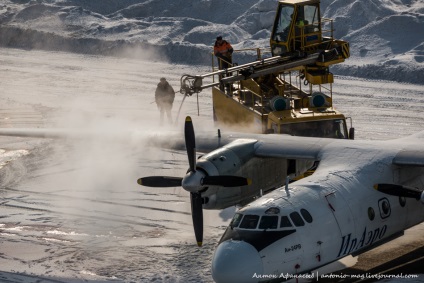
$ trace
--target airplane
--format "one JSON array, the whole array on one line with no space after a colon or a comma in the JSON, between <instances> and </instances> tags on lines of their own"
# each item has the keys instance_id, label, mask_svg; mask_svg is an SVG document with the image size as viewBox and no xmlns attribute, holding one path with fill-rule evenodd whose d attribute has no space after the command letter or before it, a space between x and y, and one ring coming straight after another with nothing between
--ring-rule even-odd
<instances>
[{"instance_id":1,"label":"airplane","mask_svg":"<svg viewBox=\"0 0 424 283\"><path fill-rule=\"evenodd\" d=\"M321 161L314 174L270 193L238 211L222 237L215 251L212 263L212 274L215 282L259 282L271 279L281 280L281 276L308 273L332 262L349 255L355 256L402 235L405 230L424 221L424 195L423 191L424 179L424 131L414 136L386 142L378 141L331 141L320 147L315 148L316 159ZM320 144L320 141L313 141L288 138L282 140L281 146L273 147L275 151L284 151L294 142L293 147L299 149ZM265 149L268 145L260 144L258 150Z\"/></svg>"},{"instance_id":2,"label":"airplane","mask_svg":"<svg viewBox=\"0 0 424 283\"><path fill-rule=\"evenodd\" d=\"M137 183L156 187L181 185L190 192L192 205L193 223L197 242L201 245L203 234L202 209L225 207L237 203L247 202L234 216L219 242L212 259L212 277L217 283L234 282L278 282L290 275L306 274L349 255L356 256L377 246L401 236L405 230L424 221L424 131L400 139L385 141L368 141L302 137L277 134L255 134L231 133L227 135L199 135L196 139L191 118L187 116L185 124L185 146L188 155L189 170L183 178L157 176L140 178ZM250 190L250 186L269 188L263 176L283 175L287 172L277 173L282 168L287 171L292 160L303 165L292 171L297 174L312 164L319 164L313 174L299 180L259 194L257 190ZM66 135L64 131L41 131L28 132L24 130L2 129L0 135L55 137ZM177 147L184 146L178 138L166 135L149 137L153 145ZM196 160L196 149L210 152ZM276 165L278 170L273 170L268 164ZM279 161L285 165L278 168ZM259 173L254 174L255 165Z\"/></svg>"},{"instance_id":3,"label":"airplane","mask_svg":"<svg viewBox=\"0 0 424 283\"><path fill-rule=\"evenodd\" d=\"M198 243L202 235L201 209L207 207L208 203L201 203L204 194L211 188L216 193L214 203L220 202L220 197L227 189L231 194L233 186L249 189L249 176L243 174L243 167L252 159L265 159L302 160L319 163L313 174L274 190L254 200L238 210L219 242L212 259L212 276L217 283L234 282L278 282L290 275L306 274L349 255L355 256L403 235L404 230L424 222L424 131L411 136L389 141L366 141L300 137L284 135L266 135L232 134L225 139L220 135L219 143L225 144L200 158L196 166L195 159L195 139L191 118L186 119L186 144L190 167L186 176L182 178L168 177L148 177L138 179L139 184L150 186L182 186L191 193L194 229ZM216 141L204 139L201 143L217 145Z\"/></svg>"}]
</instances>

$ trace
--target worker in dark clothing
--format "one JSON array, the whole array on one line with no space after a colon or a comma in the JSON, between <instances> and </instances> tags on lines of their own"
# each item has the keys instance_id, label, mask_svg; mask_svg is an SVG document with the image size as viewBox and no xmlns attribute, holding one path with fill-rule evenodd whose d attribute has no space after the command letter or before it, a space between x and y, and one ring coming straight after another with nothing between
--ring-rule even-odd
<instances>
[{"instance_id":1,"label":"worker in dark clothing","mask_svg":"<svg viewBox=\"0 0 424 283\"><path fill-rule=\"evenodd\" d=\"M161 126L163 123L164 115L165 111L168 118L170 124L172 124L172 119L171 112L175 96L175 92L171 85L166 81L166 78L162 77L159 82L156 89L155 94L155 101L160 112L160 122Z\"/></svg>"},{"instance_id":2,"label":"worker in dark clothing","mask_svg":"<svg viewBox=\"0 0 424 283\"><path fill-rule=\"evenodd\" d=\"M214 55L218 58L219 68L220 69L225 69L232 66L232 57L233 49L230 43L229 43L225 40L222 39L222 36L218 36L215 43L214 48Z\"/></svg>"}]
</instances>

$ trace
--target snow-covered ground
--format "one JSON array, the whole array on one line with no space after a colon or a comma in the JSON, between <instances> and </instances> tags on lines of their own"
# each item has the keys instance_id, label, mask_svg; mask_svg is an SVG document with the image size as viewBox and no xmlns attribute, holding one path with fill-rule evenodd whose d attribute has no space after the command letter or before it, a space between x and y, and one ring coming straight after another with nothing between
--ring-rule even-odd
<instances>
[{"instance_id":1,"label":"snow-covered ground","mask_svg":"<svg viewBox=\"0 0 424 283\"><path fill-rule=\"evenodd\" d=\"M89 0L2 0L0 4L0 46L13 48L0 48L0 127L28 128L67 127L108 134L88 139L57 140L26 138L0 137L0 282L79 282L83 281L154 282L211 282L210 265L213 250L235 209L205 212L205 243L202 249L195 247L188 194L183 189L149 189L136 185L137 178L148 175L170 175L181 176L187 171L187 160L184 152L146 147L144 137L155 131L167 131L175 126L159 127L157 110L152 96L159 78L165 75L177 91L181 74L201 74L210 71L211 47L217 35L222 35L238 48L267 47L277 0ZM335 37L350 41L351 57L346 62L332 68L336 82L333 87L335 107L352 117L357 139L391 139L423 130L424 112L424 2L420 0L322 0L322 15L335 19ZM200 116L197 116L196 97L186 98L176 125L181 131L185 115L193 116L195 131L213 128L210 91L199 93ZM424 225L408 230L406 236L384 248L422 240ZM173 111L174 119L183 96L177 96ZM137 131L138 136L123 136L124 130ZM112 134L123 139L109 139Z\"/></svg>"},{"instance_id":2,"label":"snow-covered ground","mask_svg":"<svg viewBox=\"0 0 424 283\"><path fill-rule=\"evenodd\" d=\"M110 140L101 136L97 139L58 140L6 137L0 138L4 166L1 170L0 251L0 281L11 282L77 282L85 280L129 282L211 282L210 263L214 248L235 209L205 212L205 245L200 249L195 245L191 219L188 193L181 189L154 189L137 186L137 177L156 174L161 175L182 176L188 170L185 152L145 147L142 133L137 139L129 138ZM181 73L207 73L208 67L170 64L131 59L53 52L0 49L0 104L0 127L64 127L120 134L124 128L146 134L175 128L159 127L157 108L152 104L154 91L159 78L164 75L177 90ZM422 86L381 81L362 80L349 77L337 77L334 87L335 106L353 119L357 132L357 139L388 139L410 134L422 130L424 99ZM196 132L213 127L210 90L199 94L200 116L197 116L196 97L190 97L184 102L176 128L182 130L184 117L191 114ZM420 225L407 233L400 244L422 240L424 226ZM177 95L173 113L175 118L182 96Z\"/></svg>"},{"instance_id":3,"label":"snow-covered ground","mask_svg":"<svg viewBox=\"0 0 424 283\"><path fill-rule=\"evenodd\" d=\"M154 0L86 0L3 0L0 4L0 45L30 49L60 50L90 54L99 54L150 58L154 56L176 63L191 64L209 64L211 48L217 35L222 35L231 42L236 49L269 46L269 39L277 4L277 0ZM424 2L420 0L397 0L393 1L381 0L322 0L322 16L335 19L335 37L349 41L351 48L351 57L346 63L333 68L336 74L414 83L424 84ZM235 56L234 61L243 60Z\"/></svg>"},{"instance_id":4,"label":"snow-covered ground","mask_svg":"<svg viewBox=\"0 0 424 283\"><path fill-rule=\"evenodd\" d=\"M224 212L216 211L205 214L206 228L205 248L195 248L191 220L190 208L186 192L181 189L152 190L137 185L136 180L141 176L159 174L184 176L187 166L186 155L182 152L145 148L142 140L132 141L124 136L119 143L100 139L61 141L1 137L1 146L11 156L2 170L1 189L2 200L0 218L0 271L59 277L58 281L70 279L120 280L138 282L210 282L210 258L224 223L234 210L226 216ZM0 127L71 127L113 133L127 128L139 131L158 130L156 106L152 104L154 90L159 77L165 73L174 87L181 73L191 71L188 66L181 66L139 61L80 55L1 49L1 114ZM186 114L193 115L197 112L194 99L187 101L182 110ZM212 110L202 111L204 119L209 119ZM206 110L210 104L209 100L201 106ZM207 101L205 93L201 101ZM17 158L25 152L25 157Z\"/></svg>"}]
</instances>

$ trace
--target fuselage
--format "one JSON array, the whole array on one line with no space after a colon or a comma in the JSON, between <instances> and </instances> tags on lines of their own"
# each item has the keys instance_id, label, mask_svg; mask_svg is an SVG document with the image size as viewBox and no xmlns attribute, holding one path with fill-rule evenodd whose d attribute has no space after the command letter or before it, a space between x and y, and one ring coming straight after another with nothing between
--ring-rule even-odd
<instances>
[{"instance_id":1,"label":"fuselage","mask_svg":"<svg viewBox=\"0 0 424 283\"><path fill-rule=\"evenodd\" d=\"M212 273L216 282L253 282L280 281L287 276L309 272L329 263L351 254L358 254L395 236L407 229L424 221L424 205L418 200L387 195L372 189L375 183L395 183L420 187L424 182L424 167L403 168L392 165L393 156L400 150L400 146L394 143L388 143L384 146L364 143L331 145L326 151L316 172L311 176L274 191L243 208L235 216L232 222L225 232L215 252L212 264Z\"/></svg>"}]
</instances>

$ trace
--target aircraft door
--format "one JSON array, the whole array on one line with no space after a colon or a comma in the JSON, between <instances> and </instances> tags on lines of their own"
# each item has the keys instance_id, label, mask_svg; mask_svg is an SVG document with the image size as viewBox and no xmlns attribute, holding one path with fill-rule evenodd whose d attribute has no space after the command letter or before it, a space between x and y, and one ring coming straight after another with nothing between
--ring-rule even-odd
<instances>
[{"instance_id":1,"label":"aircraft door","mask_svg":"<svg viewBox=\"0 0 424 283\"><path fill-rule=\"evenodd\" d=\"M355 222L354 224L353 216L347 203L339 192L335 191L325 195L325 200L335 219L337 226L342 237L350 234L354 234L355 228Z\"/></svg>"}]
</instances>

